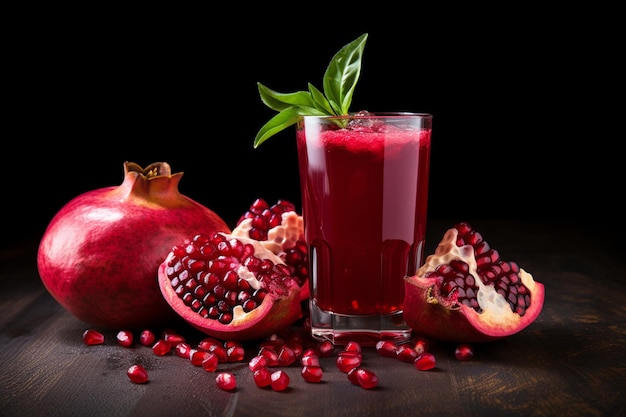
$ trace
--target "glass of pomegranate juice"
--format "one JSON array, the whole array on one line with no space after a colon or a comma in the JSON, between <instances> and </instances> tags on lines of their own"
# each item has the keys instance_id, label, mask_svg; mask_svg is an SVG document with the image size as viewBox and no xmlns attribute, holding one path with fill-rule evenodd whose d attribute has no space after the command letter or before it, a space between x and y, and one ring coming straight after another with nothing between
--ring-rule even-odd
<instances>
[{"instance_id":1,"label":"glass of pomegranate juice","mask_svg":"<svg viewBox=\"0 0 626 417\"><path fill-rule=\"evenodd\" d=\"M355 340L365 345L374 345L378 340L389 339L400 342L410 339L411 331L403 319L404 277L415 273L423 261L426 224L431 141L432 115L423 113L372 113L363 112L345 116L304 116L298 123L296 129L305 238L309 244L310 320L312 336L319 340L327 339L338 345Z\"/></svg>"}]
</instances>

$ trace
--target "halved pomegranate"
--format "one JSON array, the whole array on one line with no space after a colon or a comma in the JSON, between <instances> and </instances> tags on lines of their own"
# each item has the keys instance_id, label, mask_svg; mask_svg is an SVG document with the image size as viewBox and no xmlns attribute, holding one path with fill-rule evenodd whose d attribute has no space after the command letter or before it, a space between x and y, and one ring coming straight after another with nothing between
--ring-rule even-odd
<instances>
[{"instance_id":1,"label":"halved pomegranate","mask_svg":"<svg viewBox=\"0 0 626 417\"><path fill-rule=\"evenodd\" d=\"M447 231L433 254L428 256L423 266L418 269L416 275L405 278L404 318L417 334L439 340L457 342L482 342L501 339L519 332L535 321L542 309L544 301L544 285L535 281L531 275L515 263L502 261L498 252L490 247L480 234L467 223L460 223Z\"/></svg>"},{"instance_id":2,"label":"halved pomegranate","mask_svg":"<svg viewBox=\"0 0 626 417\"><path fill-rule=\"evenodd\" d=\"M209 235L200 234L175 246L158 269L159 286L165 299L176 312L191 325L203 332L218 339L239 341L261 339L286 328L301 317L300 287L283 261L256 240L224 233Z\"/></svg>"},{"instance_id":3,"label":"halved pomegranate","mask_svg":"<svg viewBox=\"0 0 626 417\"><path fill-rule=\"evenodd\" d=\"M296 278L301 288L300 301L307 301L310 293L308 279L308 248L304 238L303 217L296 212L294 204L286 200L278 200L276 204L269 206L264 199L257 199L241 217L232 231L232 235L246 237L259 241L264 246L282 259L284 263L288 265L294 278Z\"/></svg>"}]
</instances>

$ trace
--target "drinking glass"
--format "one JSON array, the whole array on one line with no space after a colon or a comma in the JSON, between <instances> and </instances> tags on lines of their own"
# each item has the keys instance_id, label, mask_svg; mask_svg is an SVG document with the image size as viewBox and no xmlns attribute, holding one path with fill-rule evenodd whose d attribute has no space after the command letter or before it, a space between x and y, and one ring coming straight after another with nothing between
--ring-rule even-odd
<instances>
[{"instance_id":1,"label":"drinking glass","mask_svg":"<svg viewBox=\"0 0 626 417\"><path fill-rule=\"evenodd\" d=\"M412 332L403 319L404 277L415 273L423 261L426 227L432 123L432 115L424 113L359 113L346 116L305 116L297 123L296 130L305 238L309 245L310 321L312 337L319 340L327 339L337 345L356 340L364 345L373 345L380 340L389 339L399 342L409 340Z\"/></svg>"}]
</instances>

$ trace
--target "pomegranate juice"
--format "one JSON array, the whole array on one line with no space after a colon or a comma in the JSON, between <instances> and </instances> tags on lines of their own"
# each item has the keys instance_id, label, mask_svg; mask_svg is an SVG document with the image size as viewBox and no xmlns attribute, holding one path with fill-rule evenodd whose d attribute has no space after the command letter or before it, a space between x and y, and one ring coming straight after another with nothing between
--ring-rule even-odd
<instances>
[{"instance_id":1,"label":"pomegranate juice","mask_svg":"<svg viewBox=\"0 0 626 417\"><path fill-rule=\"evenodd\" d=\"M429 115L400 114L392 116L376 116L358 120L343 128L337 124L337 118L321 117L305 117L297 132L305 237L310 246L311 319L314 336L341 343L341 337L354 338L355 334L370 334L374 339L389 338L409 338L410 332L403 323L404 277L415 273L422 261L425 236L430 152L431 119Z\"/></svg>"}]
</instances>

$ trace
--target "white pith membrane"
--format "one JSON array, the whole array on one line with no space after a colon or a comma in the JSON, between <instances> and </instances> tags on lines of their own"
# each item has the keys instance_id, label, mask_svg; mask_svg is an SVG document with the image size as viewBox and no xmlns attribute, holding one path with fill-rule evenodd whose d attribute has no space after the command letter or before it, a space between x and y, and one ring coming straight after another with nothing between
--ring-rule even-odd
<instances>
[{"instance_id":1,"label":"white pith membrane","mask_svg":"<svg viewBox=\"0 0 626 417\"><path fill-rule=\"evenodd\" d=\"M295 246L297 241L303 239L303 220L302 216L293 211L289 211L281 214L282 220L281 224L268 230L268 238L264 241L259 241L262 245L273 253L279 256L287 250ZM247 218L243 220L231 231L231 236L249 238L249 232L252 228L252 218Z\"/></svg>"},{"instance_id":2,"label":"white pith membrane","mask_svg":"<svg viewBox=\"0 0 626 417\"><path fill-rule=\"evenodd\" d=\"M493 285L484 284L477 271L477 266L473 247L469 244L460 247L456 245L458 231L455 227L447 231L433 254L427 257L424 264L418 270L416 276L429 280L432 279L424 276L428 273L434 271L439 265L448 264L454 260L459 260L468 264L470 273L475 279L476 284L479 288L476 295L477 301L483 312L478 313L471 307L460 304L455 301L450 302L450 298L441 294L437 285L431 285L427 293L427 302L435 304L441 304L452 310L465 309L475 314L467 314L468 319L475 317L477 321L488 323L492 326L504 329L509 328L516 328L522 319L520 315L512 311L504 296L498 293ZM531 274L520 268L519 275L523 285L527 287L531 294L535 291L535 282Z\"/></svg>"}]
</instances>

